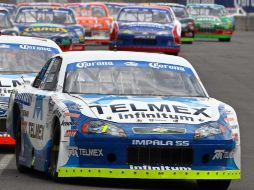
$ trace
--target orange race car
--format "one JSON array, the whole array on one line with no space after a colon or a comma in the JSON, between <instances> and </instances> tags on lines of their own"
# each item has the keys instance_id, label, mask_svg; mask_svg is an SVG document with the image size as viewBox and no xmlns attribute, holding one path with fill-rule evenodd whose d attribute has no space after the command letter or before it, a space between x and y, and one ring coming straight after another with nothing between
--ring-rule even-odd
<instances>
[{"instance_id":1,"label":"orange race car","mask_svg":"<svg viewBox=\"0 0 254 190\"><path fill-rule=\"evenodd\" d=\"M117 32L117 26L114 22L110 15L109 11L106 6L102 3L68 3L70 4L65 4L65 7L68 7L73 9L76 15L77 22L85 27L85 35L86 43L96 43L107 44L112 41L115 37Z\"/></svg>"}]
</instances>

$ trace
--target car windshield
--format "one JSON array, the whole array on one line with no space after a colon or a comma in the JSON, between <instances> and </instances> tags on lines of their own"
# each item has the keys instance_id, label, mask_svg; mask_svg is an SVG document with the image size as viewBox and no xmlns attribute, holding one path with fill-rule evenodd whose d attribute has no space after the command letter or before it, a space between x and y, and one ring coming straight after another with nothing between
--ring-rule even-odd
<instances>
[{"instance_id":1,"label":"car windshield","mask_svg":"<svg viewBox=\"0 0 254 190\"><path fill-rule=\"evenodd\" d=\"M3 28L10 28L11 26L11 24L9 20L7 15L2 13L0 13L0 27Z\"/></svg>"},{"instance_id":2,"label":"car windshield","mask_svg":"<svg viewBox=\"0 0 254 190\"><path fill-rule=\"evenodd\" d=\"M201 7L195 6L191 6L188 8L188 12L190 15L197 16L201 15L204 16L224 16L226 13L225 9L222 7Z\"/></svg>"},{"instance_id":3,"label":"car windshield","mask_svg":"<svg viewBox=\"0 0 254 190\"><path fill-rule=\"evenodd\" d=\"M87 5L83 6L71 6L70 8L74 10L76 16L87 17L106 17L107 15L107 14L104 8L100 6L92 5Z\"/></svg>"},{"instance_id":4,"label":"car windshield","mask_svg":"<svg viewBox=\"0 0 254 190\"><path fill-rule=\"evenodd\" d=\"M171 22L172 22L169 11L162 9L157 9L139 8L123 8L120 12L117 20L119 21L128 22L149 22L165 24Z\"/></svg>"},{"instance_id":5,"label":"car windshield","mask_svg":"<svg viewBox=\"0 0 254 190\"><path fill-rule=\"evenodd\" d=\"M9 73L7 74L16 73L34 73L39 71L46 62L51 57L55 54L59 52L57 51L59 50L48 47L40 46L27 45L11 44L6 44L0 43L0 73Z\"/></svg>"},{"instance_id":6,"label":"car windshield","mask_svg":"<svg viewBox=\"0 0 254 190\"><path fill-rule=\"evenodd\" d=\"M184 18L188 17L188 15L187 11L185 7L175 6L170 6L173 10L175 14L176 17L179 18Z\"/></svg>"},{"instance_id":7,"label":"car windshield","mask_svg":"<svg viewBox=\"0 0 254 190\"><path fill-rule=\"evenodd\" d=\"M75 18L73 12L70 10L66 9L60 10L62 9L55 9L43 8L39 9L35 8L33 9L21 9L17 14L15 21L17 23L44 23L63 24L63 25L70 24L76 24Z\"/></svg>"},{"instance_id":8,"label":"car windshield","mask_svg":"<svg viewBox=\"0 0 254 190\"><path fill-rule=\"evenodd\" d=\"M85 62L71 64L67 67L64 85L64 92L82 94L101 94L124 95L134 95L157 96L173 96L196 97L204 97L205 95L204 91L197 79L190 69L173 65L164 65L161 67L167 67L170 69L158 69L158 63L133 62L119 61L111 61L112 66L90 67L85 66L96 62ZM140 64L140 67L134 66L120 66L126 64ZM102 62L97 62L102 64L107 63L107 60ZM190 72L183 72L183 70L190 70ZM148 64L155 64L152 66ZM74 69L71 67L77 67ZM119 63L117 66L116 62Z\"/></svg>"}]
</instances>

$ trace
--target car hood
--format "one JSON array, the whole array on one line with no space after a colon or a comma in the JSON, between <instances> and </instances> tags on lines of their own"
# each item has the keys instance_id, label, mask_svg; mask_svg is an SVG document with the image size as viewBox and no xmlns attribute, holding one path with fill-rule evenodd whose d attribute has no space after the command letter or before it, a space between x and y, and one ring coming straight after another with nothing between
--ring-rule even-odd
<instances>
[{"instance_id":1,"label":"car hood","mask_svg":"<svg viewBox=\"0 0 254 190\"><path fill-rule=\"evenodd\" d=\"M135 31L140 32L140 31L145 32L155 32L166 31L170 31L172 30L174 26L172 22L172 24L163 24L157 23L139 22L118 22L120 32L122 30L131 30L135 32Z\"/></svg>"},{"instance_id":2,"label":"car hood","mask_svg":"<svg viewBox=\"0 0 254 190\"><path fill-rule=\"evenodd\" d=\"M199 124L212 121L218 121L223 116L221 115L225 116L224 109L225 107L230 110L232 108L225 104L221 102L211 98L194 98L172 97L136 97L132 96L92 95L72 95L73 98L83 101L83 107L85 108L80 110L83 115L87 115L89 108L89 112L92 113L93 117L97 119L120 123L170 123L193 124Z\"/></svg>"},{"instance_id":3,"label":"car hood","mask_svg":"<svg viewBox=\"0 0 254 190\"><path fill-rule=\"evenodd\" d=\"M8 103L11 92L16 88L24 84L31 84L33 81L36 75L35 73L30 73L32 74L0 74L0 118L5 117L6 117L6 115L8 107Z\"/></svg>"}]
</instances>

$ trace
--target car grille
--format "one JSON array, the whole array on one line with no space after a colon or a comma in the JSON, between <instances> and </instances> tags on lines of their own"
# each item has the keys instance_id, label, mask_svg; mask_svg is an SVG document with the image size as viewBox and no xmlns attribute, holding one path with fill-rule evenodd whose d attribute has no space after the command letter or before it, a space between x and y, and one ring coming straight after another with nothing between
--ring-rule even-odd
<instances>
[{"instance_id":1,"label":"car grille","mask_svg":"<svg viewBox=\"0 0 254 190\"><path fill-rule=\"evenodd\" d=\"M147 46L145 45L150 46L155 46L157 43L156 39L144 39L134 38L133 42L135 46L136 45L142 45Z\"/></svg>"},{"instance_id":2,"label":"car grille","mask_svg":"<svg viewBox=\"0 0 254 190\"><path fill-rule=\"evenodd\" d=\"M7 131L6 126L6 119L0 119L0 132L6 132Z\"/></svg>"},{"instance_id":3,"label":"car grille","mask_svg":"<svg viewBox=\"0 0 254 190\"><path fill-rule=\"evenodd\" d=\"M160 148L140 147L129 147L127 150L127 160L128 164L137 165L144 165L142 164L149 165L159 165L178 166L190 166L192 165L193 157L193 149L189 148Z\"/></svg>"}]
</instances>

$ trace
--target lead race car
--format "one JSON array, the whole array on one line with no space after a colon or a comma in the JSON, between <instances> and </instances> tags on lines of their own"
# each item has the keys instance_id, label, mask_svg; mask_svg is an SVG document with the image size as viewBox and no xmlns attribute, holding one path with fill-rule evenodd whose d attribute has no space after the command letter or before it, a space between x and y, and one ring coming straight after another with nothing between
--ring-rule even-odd
<instances>
[{"instance_id":1,"label":"lead race car","mask_svg":"<svg viewBox=\"0 0 254 190\"><path fill-rule=\"evenodd\" d=\"M17 11L16 17L14 23L15 26L19 28L21 36L27 36L47 38L54 41L61 47L62 51L78 51L85 50L85 41L84 37L85 33L85 29L80 25L77 24L73 11L71 9L54 6L48 6L44 5L42 6L21 6Z\"/></svg>"},{"instance_id":2,"label":"lead race car","mask_svg":"<svg viewBox=\"0 0 254 190\"><path fill-rule=\"evenodd\" d=\"M32 82L36 75L35 73L39 71L42 67L44 62L48 60L52 56L62 51L60 49L53 41L45 39L33 38L29 37L11 36L5 36L1 35L0 38L0 145L15 145L15 140L7 133L6 126L6 122L9 98L11 93L13 89L18 87L23 84Z\"/></svg>"},{"instance_id":3,"label":"lead race car","mask_svg":"<svg viewBox=\"0 0 254 190\"><path fill-rule=\"evenodd\" d=\"M193 17L195 21L195 38L210 38L219 39L219 41L223 41L227 42L231 41L231 38L233 34L234 28L234 18L230 16L227 15L227 12L224 6L215 4L187 4L187 9L191 17Z\"/></svg>"},{"instance_id":4,"label":"lead race car","mask_svg":"<svg viewBox=\"0 0 254 190\"><path fill-rule=\"evenodd\" d=\"M121 9L118 15L117 21L118 31L114 41L110 43L109 48L111 50L117 49L115 50L139 51L158 52L162 52L171 54L178 55L180 48L180 42L181 28L182 27L178 26L179 21L176 22L174 14L169 7L157 7L149 6L151 7L137 6L126 6Z\"/></svg>"},{"instance_id":5,"label":"lead race car","mask_svg":"<svg viewBox=\"0 0 254 190\"><path fill-rule=\"evenodd\" d=\"M233 108L224 103L209 97L194 69L187 60L178 57L161 54L130 52L87 51L62 53L49 60L37 76L32 85L25 85L13 92L10 99L7 125L10 133L16 140L16 159L17 167L20 172L25 172L28 167L45 172L49 172L53 179L57 179L61 177L95 177L118 178L167 179L197 179L200 187L227 189L231 179L240 179L240 149L239 128L236 114Z\"/></svg>"}]
</instances>

